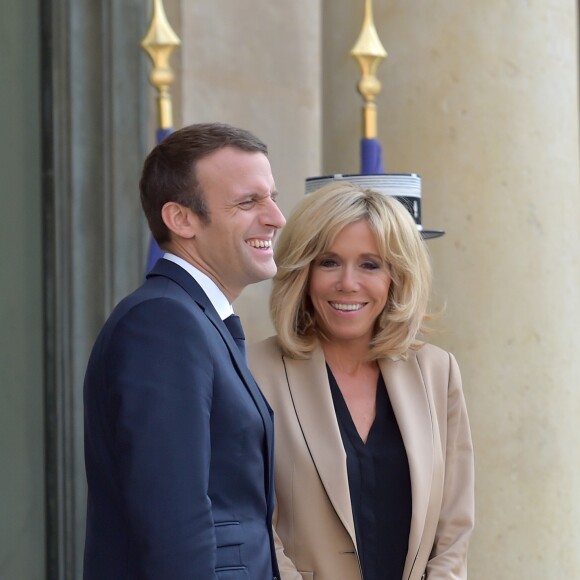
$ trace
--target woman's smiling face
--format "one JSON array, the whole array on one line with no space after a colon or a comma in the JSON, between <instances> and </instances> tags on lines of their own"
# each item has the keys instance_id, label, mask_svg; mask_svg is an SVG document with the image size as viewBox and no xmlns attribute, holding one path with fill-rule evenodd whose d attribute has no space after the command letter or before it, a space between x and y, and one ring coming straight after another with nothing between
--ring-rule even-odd
<instances>
[{"instance_id":1,"label":"woman's smiling face","mask_svg":"<svg viewBox=\"0 0 580 580\"><path fill-rule=\"evenodd\" d=\"M368 345L372 339L376 321L383 311L388 299L391 277L388 265L382 260L375 236L367 222L362 220L344 227L335 238L328 250L316 259L311 266L308 292L314 308L316 324L328 340L340 342L363 341Z\"/></svg>"}]
</instances>

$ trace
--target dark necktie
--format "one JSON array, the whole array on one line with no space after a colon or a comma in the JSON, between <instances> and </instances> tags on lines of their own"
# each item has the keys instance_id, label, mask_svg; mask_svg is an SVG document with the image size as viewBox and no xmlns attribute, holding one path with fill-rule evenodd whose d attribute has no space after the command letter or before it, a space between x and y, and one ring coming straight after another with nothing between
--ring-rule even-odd
<instances>
[{"instance_id":1,"label":"dark necktie","mask_svg":"<svg viewBox=\"0 0 580 580\"><path fill-rule=\"evenodd\" d=\"M239 316L233 314L224 319L224 322L237 345L244 358L246 358L246 352L245 337L241 322Z\"/></svg>"}]
</instances>

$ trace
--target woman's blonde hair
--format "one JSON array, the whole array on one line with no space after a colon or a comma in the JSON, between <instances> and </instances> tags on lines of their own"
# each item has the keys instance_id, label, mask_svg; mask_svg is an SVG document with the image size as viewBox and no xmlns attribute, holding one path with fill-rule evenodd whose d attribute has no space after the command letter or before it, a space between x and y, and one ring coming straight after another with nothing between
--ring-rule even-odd
<instances>
[{"instance_id":1,"label":"woman's blonde hair","mask_svg":"<svg viewBox=\"0 0 580 580\"><path fill-rule=\"evenodd\" d=\"M308 294L309 275L312 263L330 247L337 235L345 226L363 220L368 223L376 238L381 257L388 266L392 280L386 306L378 320L370 347L370 359L374 360L388 356L404 355L409 348L417 348L420 344L416 339L426 318L431 286L431 267L427 249L408 210L393 198L344 181L331 183L303 199L287 222L276 244L275 259L278 269L274 279L270 303L271 316L277 332L280 346L286 354L295 358L307 358L321 335L316 323L312 303Z\"/></svg>"}]
</instances>

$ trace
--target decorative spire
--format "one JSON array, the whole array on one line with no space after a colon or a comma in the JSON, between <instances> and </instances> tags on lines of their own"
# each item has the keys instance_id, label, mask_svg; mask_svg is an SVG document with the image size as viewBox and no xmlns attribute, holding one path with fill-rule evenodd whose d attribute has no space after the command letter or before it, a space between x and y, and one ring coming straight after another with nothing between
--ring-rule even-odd
<instances>
[{"instance_id":1,"label":"decorative spire","mask_svg":"<svg viewBox=\"0 0 580 580\"><path fill-rule=\"evenodd\" d=\"M372 0L365 0L364 18L362 28L358 39L350 54L355 58L361 67L362 77L358 84L358 92L364 97L363 116L363 138L377 138L377 113L374 98L380 93L382 86L375 74L379 64L388 56L380 40L373 21Z\"/></svg>"},{"instance_id":2,"label":"decorative spire","mask_svg":"<svg viewBox=\"0 0 580 580\"><path fill-rule=\"evenodd\" d=\"M150 83L158 90L158 103L159 125L161 129L169 129L173 126L171 97L168 90L174 79L174 75L169 63L170 58L175 48L182 43L171 27L167 19L163 6L162 0L153 0L153 13L149 28L141 43L142 48L146 51L153 63L154 67L149 77Z\"/></svg>"}]
</instances>

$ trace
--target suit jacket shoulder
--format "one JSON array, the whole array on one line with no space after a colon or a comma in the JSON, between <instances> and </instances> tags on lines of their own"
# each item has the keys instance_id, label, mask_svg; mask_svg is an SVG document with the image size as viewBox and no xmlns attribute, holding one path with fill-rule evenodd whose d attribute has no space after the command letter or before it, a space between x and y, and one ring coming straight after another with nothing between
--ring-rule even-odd
<instances>
[{"instance_id":1,"label":"suit jacket shoulder","mask_svg":"<svg viewBox=\"0 0 580 580\"><path fill-rule=\"evenodd\" d=\"M428 343L423 343L419 349L407 351L407 359L404 364L416 365L419 367L423 380L427 386L432 385L436 388L440 388L448 385L449 381L453 378L460 379L458 366L455 358L453 354L435 345Z\"/></svg>"},{"instance_id":2,"label":"suit jacket shoulder","mask_svg":"<svg viewBox=\"0 0 580 580\"><path fill-rule=\"evenodd\" d=\"M417 349L409 349L407 352L408 359L416 359L419 364L431 365L437 368L442 369L449 365L449 360L453 355L440 347L430 343L425 342Z\"/></svg>"}]
</instances>

